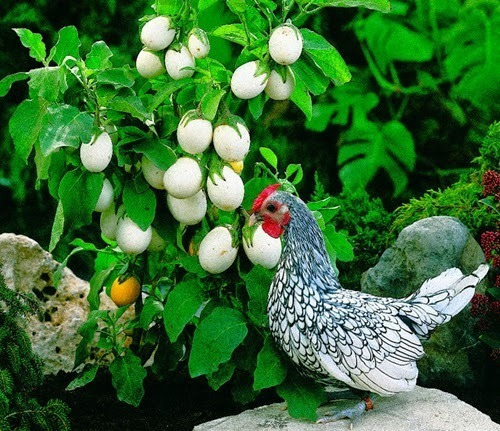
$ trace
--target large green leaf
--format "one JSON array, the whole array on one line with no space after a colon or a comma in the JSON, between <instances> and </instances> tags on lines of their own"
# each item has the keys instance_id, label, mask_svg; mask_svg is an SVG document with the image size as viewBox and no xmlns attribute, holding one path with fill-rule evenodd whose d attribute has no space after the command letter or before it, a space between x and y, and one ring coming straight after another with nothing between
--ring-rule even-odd
<instances>
[{"instance_id":1,"label":"large green leaf","mask_svg":"<svg viewBox=\"0 0 500 431\"><path fill-rule=\"evenodd\" d=\"M411 134L401 122L393 121L383 124L366 122L343 133L342 144L338 156L338 163L341 167L339 176L345 188L351 190L364 189L380 169L384 169L391 179L394 185L395 195L399 194L405 189L407 182L407 171L412 171L415 165L416 157L413 139Z\"/></svg>"},{"instance_id":2,"label":"large green leaf","mask_svg":"<svg viewBox=\"0 0 500 431\"><path fill-rule=\"evenodd\" d=\"M199 325L195 331L188 365L191 377L196 377L201 375L210 374L216 371L222 363L229 361L234 350L239 346L246 336L248 331L244 317L239 311L225 307L216 307Z\"/></svg>"},{"instance_id":3,"label":"large green leaf","mask_svg":"<svg viewBox=\"0 0 500 431\"><path fill-rule=\"evenodd\" d=\"M325 392L321 385L316 383L311 380L301 376L295 372L289 372L284 383L277 388L278 395L282 397L287 402L289 414L294 418L308 419L313 421L317 419L316 409L326 400Z\"/></svg>"},{"instance_id":4,"label":"large green leaf","mask_svg":"<svg viewBox=\"0 0 500 431\"><path fill-rule=\"evenodd\" d=\"M247 35L244 29L243 24L227 24L217 27L212 33L212 35L219 37L244 46L248 45Z\"/></svg>"},{"instance_id":5,"label":"large green leaf","mask_svg":"<svg viewBox=\"0 0 500 431\"><path fill-rule=\"evenodd\" d=\"M257 265L252 268L250 272L244 276L247 291L249 296L248 307L248 314L251 320L258 326L267 326L268 322L267 311L267 298L270 285L274 274L272 270L269 270L259 265Z\"/></svg>"},{"instance_id":6,"label":"large green leaf","mask_svg":"<svg viewBox=\"0 0 500 431\"><path fill-rule=\"evenodd\" d=\"M146 230L152 223L154 219L156 211L156 195L142 178L140 181L136 181L130 180L125 184L123 192L123 201L127 214L133 222L135 222L142 230Z\"/></svg>"},{"instance_id":7,"label":"large green leaf","mask_svg":"<svg viewBox=\"0 0 500 431\"><path fill-rule=\"evenodd\" d=\"M44 67L42 68L32 69L29 73L30 79L29 84L30 94L30 98L34 99L39 97L51 102L57 102L60 94L63 95L66 91L68 87L64 70L59 67Z\"/></svg>"},{"instance_id":8,"label":"large green leaf","mask_svg":"<svg viewBox=\"0 0 500 431\"><path fill-rule=\"evenodd\" d=\"M78 34L78 30L73 26L67 26L60 29L58 35L58 39L54 47L51 49L49 58L59 65L63 64L65 58L69 56L79 60L80 55L79 53L79 49L81 45Z\"/></svg>"},{"instance_id":9,"label":"large green leaf","mask_svg":"<svg viewBox=\"0 0 500 431\"><path fill-rule=\"evenodd\" d=\"M16 28L12 30L14 30L18 35L21 41L22 45L29 49L29 55L36 60L40 62L44 61L46 57L46 47L42 39L41 35L37 33L33 33L31 30L23 28Z\"/></svg>"},{"instance_id":10,"label":"large green leaf","mask_svg":"<svg viewBox=\"0 0 500 431\"><path fill-rule=\"evenodd\" d=\"M49 248L49 252L53 251L60 239L63 233L64 229L64 216L62 202L59 200L52 228Z\"/></svg>"},{"instance_id":11,"label":"large green leaf","mask_svg":"<svg viewBox=\"0 0 500 431\"><path fill-rule=\"evenodd\" d=\"M253 387L255 390L259 390L279 385L283 382L287 374L287 367L280 354L276 349L273 342L272 338L269 334L265 340L264 345L257 357L257 366L254 373L254 380Z\"/></svg>"},{"instance_id":12,"label":"large green leaf","mask_svg":"<svg viewBox=\"0 0 500 431\"><path fill-rule=\"evenodd\" d=\"M34 145L38 140L42 127L42 121L46 115L48 103L43 100L31 100L27 99L20 103L16 109L9 122L9 131L12 137L16 151L22 160L26 163Z\"/></svg>"},{"instance_id":13,"label":"large green leaf","mask_svg":"<svg viewBox=\"0 0 500 431\"><path fill-rule=\"evenodd\" d=\"M132 87L135 83L132 72L128 66L121 68L112 68L98 73L97 78L97 82L100 84L106 84L111 85L118 89L124 87Z\"/></svg>"},{"instance_id":14,"label":"large green leaf","mask_svg":"<svg viewBox=\"0 0 500 431\"><path fill-rule=\"evenodd\" d=\"M304 50L309 56L323 72L328 77L337 85L342 85L351 80L351 74L345 62L342 57L334 47L322 36L308 29L301 29L301 33L304 40Z\"/></svg>"},{"instance_id":15,"label":"large green leaf","mask_svg":"<svg viewBox=\"0 0 500 431\"><path fill-rule=\"evenodd\" d=\"M82 387L92 382L95 378L97 374L99 367L97 364L86 364L84 368L80 374L74 379L70 382L66 388L67 391L71 391Z\"/></svg>"},{"instance_id":16,"label":"large green leaf","mask_svg":"<svg viewBox=\"0 0 500 431\"><path fill-rule=\"evenodd\" d=\"M376 10L387 13L391 11L391 5L389 0L312 0L312 2L304 0L299 0L298 3L309 4L322 7L363 7L369 9Z\"/></svg>"},{"instance_id":17,"label":"large green leaf","mask_svg":"<svg viewBox=\"0 0 500 431\"><path fill-rule=\"evenodd\" d=\"M296 78L296 85L294 90L290 98L304 114L308 120L312 118L312 101L311 96L304 81L300 78Z\"/></svg>"},{"instance_id":18,"label":"large green leaf","mask_svg":"<svg viewBox=\"0 0 500 431\"><path fill-rule=\"evenodd\" d=\"M89 172L85 170L76 169L66 173L60 182L59 191L59 196L62 203L65 220L69 226L75 229L82 226L90 224L92 220L92 213L95 207L102 189L104 175Z\"/></svg>"},{"instance_id":19,"label":"large green leaf","mask_svg":"<svg viewBox=\"0 0 500 431\"><path fill-rule=\"evenodd\" d=\"M164 323L167 334L172 342L175 342L188 322L192 319L204 301L202 292L203 288L198 278L194 278L189 280L178 283L168 295L163 314L164 318Z\"/></svg>"},{"instance_id":20,"label":"large green leaf","mask_svg":"<svg viewBox=\"0 0 500 431\"><path fill-rule=\"evenodd\" d=\"M324 93L328 87L329 81L325 75L308 56L302 56L299 60L292 64L291 68L292 68L295 78L301 80L312 94L316 95L320 95Z\"/></svg>"},{"instance_id":21,"label":"large green leaf","mask_svg":"<svg viewBox=\"0 0 500 431\"><path fill-rule=\"evenodd\" d=\"M90 142L93 132L93 119L87 112L82 112L74 106L61 104L50 105L47 113L44 117L40 134L40 146L43 154L47 156L58 148L67 146L75 148L78 148L82 142Z\"/></svg>"},{"instance_id":22,"label":"large green leaf","mask_svg":"<svg viewBox=\"0 0 500 431\"><path fill-rule=\"evenodd\" d=\"M106 69L111 67L110 58L114 55L104 41L98 41L93 44L90 51L87 55L85 61L86 65L89 69L98 70Z\"/></svg>"},{"instance_id":23,"label":"large green leaf","mask_svg":"<svg viewBox=\"0 0 500 431\"><path fill-rule=\"evenodd\" d=\"M112 383L116 390L118 399L127 403L135 407L138 407L144 395L143 381L147 374L147 372L142 365L140 358L134 355L131 350L127 350L124 356L116 357L109 367L112 377Z\"/></svg>"},{"instance_id":24,"label":"large green leaf","mask_svg":"<svg viewBox=\"0 0 500 431\"><path fill-rule=\"evenodd\" d=\"M4 97L10 90L11 87L15 82L24 80L28 79L29 75L28 73L24 72L19 72L6 76L0 80L0 97Z\"/></svg>"}]
</instances>

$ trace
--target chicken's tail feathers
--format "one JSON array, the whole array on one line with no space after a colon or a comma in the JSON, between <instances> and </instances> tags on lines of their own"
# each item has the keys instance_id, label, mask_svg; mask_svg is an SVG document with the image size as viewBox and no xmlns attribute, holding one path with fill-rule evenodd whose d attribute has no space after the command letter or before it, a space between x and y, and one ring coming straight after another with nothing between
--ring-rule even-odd
<instances>
[{"instance_id":1,"label":"chicken's tail feathers","mask_svg":"<svg viewBox=\"0 0 500 431\"><path fill-rule=\"evenodd\" d=\"M475 292L476 287L486 275L489 269L488 265L482 264L471 275L464 275L460 269L452 268L445 271L436 277L426 280L416 292L400 302L400 315L419 336L425 338L438 326L449 321L454 316L460 312L471 300Z\"/></svg>"}]
</instances>

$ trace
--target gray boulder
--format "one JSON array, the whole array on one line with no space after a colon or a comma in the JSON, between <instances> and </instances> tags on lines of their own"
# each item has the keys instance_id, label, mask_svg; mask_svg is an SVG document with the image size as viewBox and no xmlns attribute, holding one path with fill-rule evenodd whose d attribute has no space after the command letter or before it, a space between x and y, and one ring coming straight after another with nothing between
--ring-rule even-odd
<instances>
[{"instance_id":1,"label":"gray boulder","mask_svg":"<svg viewBox=\"0 0 500 431\"><path fill-rule=\"evenodd\" d=\"M420 220L402 230L393 246L385 251L377 264L362 276L361 291L376 295L399 298L404 297L418 289L425 280L436 276L448 268L458 267L465 273L472 273L485 259L481 248L466 228L458 219L446 216L437 216ZM420 382L427 385L464 387L475 383L474 365L482 354L478 348L477 336L474 332L474 321L467 308L449 322L436 330L429 340L424 342L425 356L418 364L420 371ZM481 284L478 290L483 292L485 288Z\"/></svg>"},{"instance_id":2,"label":"gray boulder","mask_svg":"<svg viewBox=\"0 0 500 431\"><path fill-rule=\"evenodd\" d=\"M404 393L377 401L373 410L366 413L352 428L356 431L468 431L474 430L489 431L500 431L500 425L493 422L490 418L473 407L461 401L453 395L434 389L426 389L417 386L413 392ZM291 418L286 410L286 403L281 403L262 407L244 412L238 415L222 418L196 426L193 431L232 431L236 430L255 431L268 431L278 429L290 431L345 431L349 429L349 422L344 420L320 425ZM322 408L323 412L328 411Z\"/></svg>"}]
</instances>

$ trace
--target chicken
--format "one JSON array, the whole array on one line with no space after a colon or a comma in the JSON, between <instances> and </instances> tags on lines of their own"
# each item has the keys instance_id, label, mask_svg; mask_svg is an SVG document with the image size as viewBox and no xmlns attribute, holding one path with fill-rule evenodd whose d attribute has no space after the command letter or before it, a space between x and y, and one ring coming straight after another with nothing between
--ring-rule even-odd
<instances>
[{"instance_id":1,"label":"chicken","mask_svg":"<svg viewBox=\"0 0 500 431\"><path fill-rule=\"evenodd\" d=\"M263 190L254 202L249 224L262 222L263 231L275 238L283 236L284 245L280 261L269 291L267 308L271 333L276 341L301 371L326 384L339 381L351 387L374 395L350 408L321 419L325 421L346 417L355 418L373 406L372 400L378 396L387 396L414 389L418 374L416 362L425 354L420 339L428 338L435 328L447 322L467 305L473 296L476 286L488 273L488 265L481 265L472 275L465 275L457 268L448 269L436 277L425 281L418 291L404 299L383 298L360 292L343 289L332 267L325 245L322 233L313 215L303 201L289 193L278 190L279 185L272 185Z\"/></svg>"}]
</instances>

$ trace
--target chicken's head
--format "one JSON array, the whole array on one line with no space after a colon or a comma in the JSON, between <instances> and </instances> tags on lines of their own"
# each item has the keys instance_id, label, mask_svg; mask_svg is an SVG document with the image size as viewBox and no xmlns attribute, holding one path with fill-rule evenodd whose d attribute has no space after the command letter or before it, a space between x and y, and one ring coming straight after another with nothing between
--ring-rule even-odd
<instances>
[{"instance_id":1,"label":"chicken's head","mask_svg":"<svg viewBox=\"0 0 500 431\"><path fill-rule=\"evenodd\" d=\"M281 184L274 184L265 188L258 196L255 200L252 207L252 214L249 220L250 225L260 222L262 222L262 227L264 231L273 238L278 238L284 231L290 220L290 214L288 206L279 200L279 194L277 191Z\"/></svg>"}]
</instances>

